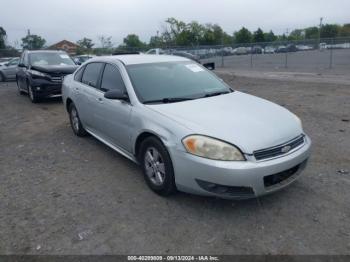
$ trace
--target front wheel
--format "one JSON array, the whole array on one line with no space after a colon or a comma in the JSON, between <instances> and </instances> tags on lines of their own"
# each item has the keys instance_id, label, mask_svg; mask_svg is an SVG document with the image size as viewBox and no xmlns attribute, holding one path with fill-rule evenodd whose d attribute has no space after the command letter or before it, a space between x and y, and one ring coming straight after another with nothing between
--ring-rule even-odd
<instances>
[{"instance_id":1,"label":"front wheel","mask_svg":"<svg viewBox=\"0 0 350 262\"><path fill-rule=\"evenodd\" d=\"M20 87L20 83L19 85L18 79L16 79L17 87L18 91L20 95L24 95L26 93L22 91Z\"/></svg>"},{"instance_id":2,"label":"front wheel","mask_svg":"<svg viewBox=\"0 0 350 262\"><path fill-rule=\"evenodd\" d=\"M0 82L5 82L6 79L5 78L1 72L0 74Z\"/></svg>"},{"instance_id":3,"label":"front wheel","mask_svg":"<svg viewBox=\"0 0 350 262\"><path fill-rule=\"evenodd\" d=\"M30 99L32 103L36 103L40 102L40 98L35 91L34 91L32 86L28 83L27 82L27 87L29 96L29 100Z\"/></svg>"},{"instance_id":4,"label":"front wheel","mask_svg":"<svg viewBox=\"0 0 350 262\"><path fill-rule=\"evenodd\" d=\"M144 175L145 180L150 189L156 193L163 196L167 196L176 192L175 180L172 162L169 154L166 148L160 140L154 137L149 137L141 143L141 148L139 157L142 168Z\"/></svg>"},{"instance_id":5,"label":"front wheel","mask_svg":"<svg viewBox=\"0 0 350 262\"><path fill-rule=\"evenodd\" d=\"M86 136L87 134L86 130L84 128L81 123L78 112L74 104L72 102L69 106L69 114L71 126L75 134L80 137Z\"/></svg>"}]
</instances>

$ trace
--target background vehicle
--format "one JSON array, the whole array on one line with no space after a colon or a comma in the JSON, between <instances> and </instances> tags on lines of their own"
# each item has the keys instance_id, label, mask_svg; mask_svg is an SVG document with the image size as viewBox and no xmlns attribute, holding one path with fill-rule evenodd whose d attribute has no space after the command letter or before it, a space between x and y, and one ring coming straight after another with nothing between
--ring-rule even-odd
<instances>
[{"instance_id":1,"label":"background vehicle","mask_svg":"<svg viewBox=\"0 0 350 262\"><path fill-rule=\"evenodd\" d=\"M190 53L181 51L175 51L171 54L174 55L188 58L190 59L197 62L197 63L201 63L199 57L199 56L194 55Z\"/></svg>"},{"instance_id":2,"label":"background vehicle","mask_svg":"<svg viewBox=\"0 0 350 262\"><path fill-rule=\"evenodd\" d=\"M238 55L243 55L248 54L248 51L246 47L237 47L239 48L235 48L233 51L233 54Z\"/></svg>"},{"instance_id":3,"label":"background vehicle","mask_svg":"<svg viewBox=\"0 0 350 262\"><path fill-rule=\"evenodd\" d=\"M261 46L253 46L251 50L251 53L254 54L263 54L263 50Z\"/></svg>"},{"instance_id":4,"label":"background vehicle","mask_svg":"<svg viewBox=\"0 0 350 262\"><path fill-rule=\"evenodd\" d=\"M189 59L173 56L127 55L91 59L73 74L65 78L62 91L64 104L68 112L73 132L78 136L83 136L89 133L119 153L141 165L147 185L158 194L168 195L178 190L201 195L217 196L225 198L249 198L274 192L292 183L304 168L310 153L311 141L303 132L300 120L286 109L265 100L233 90L215 75Z\"/></svg>"},{"instance_id":5,"label":"background vehicle","mask_svg":"<svg viewBox=\"0 0 350 262\"><path fill-rule=\"evenodd\" d=\"M287 48L287 52L297 52L298 51L297 47L293 44L289 44L285 47Z\"/></svg>"},{"instance_id":6,"label":"background vehicle","mask_svg":"<svg viewBox=\"0 0 350 262\"><path fill-rule=\"evenodd\" d=\"M154 54L159 55L166 54L166 53L163 49L159 48L154 48L156 49L151 49L146 52L146 54Z\"/></svg>"},{"instance_id":7,"label":"background vehicle","mask_svg":"<svg viewBox=\"0 0 350 262\"><path fill-rule=\"evenodd\" d=\"M2 57L4 58L0 58L0 66L2 66L9 62L11 60L15 58L12 57Z\"/></svg>"},{"instance_id":8,"label":"background vehicle","mask_svg":"<svg viewBox=\"0 0 350 262\"><path fill-rule=\"evenodd\" d=\"M311 46L305 45L296 45L297 50L300 51L307 51L315 49Z\"/></svg>"},{"instance_id":9,"label":"background vehicle","mask_svg":"<svg viewBox=\"0 0 350 262\"><path fill-rule=\"evenodd\" d=\"M62 81L65 76L74 72L78 66L74 62L66 52L60 51L24 51L18 65L18 70L16 76L16 78L19 94L28 93L30 100L34 103L39 102L41 98L48 97L61 94Z\"/></svg>"},{"instance_id":10,"label":"background vehicle","mask_svg":"<svg viewBox=\"0 0 350 262\"><path fill-rule=\"evenodd\" d=\"M74 62L78 65L80 65L92 58L96 56L88 55L80 55L78 56L74 56L73 58Z\"/></svg>"},{"instance_id":11,"label":"background vehicle","mask_svg":"<svg viewBox=\"0 0 350 262\"><path fill-rule=\"evenodd\" d=\"M18 69L19 58L14 58L9 61L1 66L0 67L0 82L3 81L13 80L16 78L16 74Z\"/></svg>"},{"instance_id":12,"label":"background vehicle","mask_svg":"<svg viewBox=\"0 0 350 262\"><path fill-rule=\"evenodd\" d=\"M288 50L286 46L282 45L280 45L280 47L279 45L275 51L277 53L284 53L288 52Z\"/></svg>"},{"instance_id":13,"label":"background vehicle","mask_svg":"<svg viewBox=\"0 0 350 262\"><path fill-rule=\"evenodd\" d=\"M264 53L267 54L274 54L275 52L275 48L272 46L266 46L264 50Z\"/></svg>"}]
</instances>

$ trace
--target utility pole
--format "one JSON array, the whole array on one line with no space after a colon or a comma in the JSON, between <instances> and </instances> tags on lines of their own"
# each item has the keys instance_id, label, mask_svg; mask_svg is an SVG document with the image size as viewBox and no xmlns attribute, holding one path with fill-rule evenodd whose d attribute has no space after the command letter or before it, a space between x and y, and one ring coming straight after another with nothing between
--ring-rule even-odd
<instances>
[{"instance_id":1,"label":"utility pole","mask_svg":"<svg viewBox=\"0 0 350 262\"><path fill-rule=\"evenodd\" d=\"M27 29L27 36L28 40L31 40L29 38L31 34L30 31L30 29ZM28 46L27 48L30 50L32 49L31 43L33 42L31 41L29 41Z\"/></svg>"},{"instance_id":2,"label":"utility pole","mask_svg":"<svg viewBox=\"0 0 350 262\"><path fill-rule=\"evenodd\" d=\"M320 49L321 35L321 31L323 19L323 17L320 17L319 32L319 38L318 41L319 39L318 43L319 41L318 45L319 43L319 47Z\"/></svg>"}]
</instances>

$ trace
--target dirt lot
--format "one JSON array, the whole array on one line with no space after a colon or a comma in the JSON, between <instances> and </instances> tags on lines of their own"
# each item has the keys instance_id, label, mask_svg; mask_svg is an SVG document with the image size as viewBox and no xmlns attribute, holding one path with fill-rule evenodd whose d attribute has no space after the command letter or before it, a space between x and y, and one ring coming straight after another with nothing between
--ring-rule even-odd
<instances>
[{"instance_id":1,"label":"dirt lot","mask_svg":"<svg viewBox=\"0 0 350 262\"><path fill-rule=\"evenodd\" d=\"M38 105L31 104L26 96L20 96L13 83L0 84L0 254L20 253L25 254L196 254L350 254L350 84L316 83L300 81L235 77L228 72L221 76L236 89L266 98L286 107L301 117L306 131L311 137L314 144L312 158L302 177L292 186L278 193L258 200L232 201L199 197L180 193L169 199L158 197L148 189L137 166L91 137L78 139L71 131L66 113L60 100L50 100Z\"/></svg>"}]
</instances>

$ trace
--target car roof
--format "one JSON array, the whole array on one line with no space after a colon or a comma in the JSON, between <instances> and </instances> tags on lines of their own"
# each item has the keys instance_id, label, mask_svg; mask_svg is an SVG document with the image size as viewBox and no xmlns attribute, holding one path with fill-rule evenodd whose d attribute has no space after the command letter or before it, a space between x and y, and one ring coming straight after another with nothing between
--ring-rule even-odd
<instances>
[{"instance_id":1,"label":"car roof","mask_svg":"<svg viewBox=\"0 0 350 262\"><path fill-rule=\"evenodd\" d=\"M122 55L108 56L98 57L92 58L89 62L95 61L95 62L99 61L100 62L112 62L119 61L126 65L141 64L150 63L171 62L190 61L192 61L188 59L184 57L183 57L168 55L160 55L140 54L135 54L131 55Z\"/></svg>"}]
</instances>

